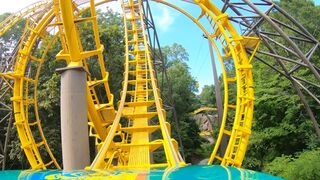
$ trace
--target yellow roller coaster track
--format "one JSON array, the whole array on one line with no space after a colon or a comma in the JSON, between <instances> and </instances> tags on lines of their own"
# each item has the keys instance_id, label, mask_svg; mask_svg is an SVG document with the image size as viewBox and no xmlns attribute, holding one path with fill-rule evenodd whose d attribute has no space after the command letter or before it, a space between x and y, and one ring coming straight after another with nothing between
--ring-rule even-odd
<instances>
[{"instance_id":1,"label":"yellow roller coaster track","mask_svg":"<svg viewBox=\"0 0 320 180\"><path fill-rule=\"evenodd\" d=\"M155 167L176 167L185 164L179 154L177 142L171 138L170 125L166 121L166 114L162 106L162 102L158 88L144 24L141 0L121 0L124 17L125 35L125 59L124 66L125 70L121 98L116 112L113 106L113 97L109 90L108 79L108 73L105 69L102 53L104 47L100 44L95 6L109 1L95 2L90 0L89 7L79 11L76 4L71 4L71 1L54 0L52 7L47 11L42 12L44 17L37 19L28 18L27 25L20 45L19 52L15 65L14 71L1 74L2 78L9 78L14 80L14 94L12 98L14 109L16 125L23 149L33 169L60 168L49 148L42 131L37 102L37 90L39 74L47 53L51 46L59 36L63 47L56 59L65 59L69 66L84 66L90 73L90 67L87 61L92 58L98 62L100 67L101 79L89 76L87 81L89 123L91 135L96 137L99 151L89 169L147 169ZM161 0L153 0L178 10L184 14L200 28L208 38L216 52L222 68L224 89L224 109L222 123L216 143L210 158L209 165L216 159L223 165L241 166L248 143L253 112L253 86L251 61L254 55L248 56L244 48L250 48L255 52L260 42L258 38L252 37L240 36L230 22L227 14L223 14L215 5L208 0L198 0L194 2L201 8L202 13L199 19L195 18L177 6ZM90 23L94 34L95 49L85 49L81 44L80 34L77 29L76 23ZM232 59L235 69L234 76L228 77L223 62ZM218 156L222 136L229 136L228 145L223 157ZM159 163L153 163L150 157L154 153L163 153L167 161ZM95 89L100 84L108 97L104 100L97 97ZM41 155L40 147L45 147L45 151L49 154L50 162L44 163ZM207 30L198 20L205 16L211 27ZM37 127L41 140L36 142L33 127ZM229 85L236 84L236 94L230 94ZM232 129L226 129L227 116L232 123ZM42 45L46 45L44 50L39 54L34 51ZM89 17L81 17L81 13L90 10ZM236 102L231 103L228 98L232 95L236 96ZM53 29L58 29L60 34L49 33ZM33 118L28 115L32 110L35 115ZM234 111L232 117L227 113ZM78 16L73 16L76 11ZM120 120L126 122L120 124ZM113 161L117 161L116 166Z\"/></svg>"},{"instance_id":2,"label":"yellow roller coaster track","mask_svg":"<svg viewBox=\"0 0 320 180\"><path fill-rule=\"evenodd\" d=\"M121 169L146 169L156 167L167 167L178 166L184 162L179 157L177 142L170 137L170 126L166 121L166 113L162 106L162 101L160 98L160 90L158 89L154 71L145 28L141 0L121 0L124 18L125 36L125 67L123 87L121 94L121 99L116 117L111 127L106 140L91 166L91 169L108 169L112 168ZM150 154L157 150L163 146L165 154L166 162L154 164L150 158ZM150 141L153 132L161 131L162 138ZM127 121L125 126L120 126L120 121L121 117L126 117ZM120 135L121 139L118 143L113 140L116 135ZM156 116L159 122L152 124L151 119ZM115 158L118 161L117 166L112 165ZM104 161L107 157L108 161ZM152 111L149 109L156 109Z\"/></svg>"},{"instance_id":3,"label":"yellow roller coaster track","mask_svg":"<svg viewBox=\"0 0 320 180\"><path fill-rule=\"evenodd\" d=\"M259 38L240 36L236 30L228 19L228 15L223 13L208 0L198 0L196 1L202 10L201 16L205 16L209 22L212 29L209 37L217 39L220 43L225 54L223 57L219 58L220 62L226 59L232 58L235 66L235 77L228 77L225 72L223 76L225 90L228 86L228 83L236 83L237 92L236 97L236 103L231 105L226 98L224 102L224 111L222 123L217 141L208 163L212 163L214 159L220 160L222 165L231 165L239 167L243 161L251 132L251 126L253 115L253 102L254 98L252 72L252 66L250 62L253 57L249 59L245 49L250 46L253 49L257 49L259 42ZM230 136L227 148L223 157L217 156L218 147L221 142L223 134ZM231 130L225 129L225 126L227 118L227 110L235 110L235 116L233 122L233 126ZM225 93L225 97L228 97L228 91Z\"/></svg>"},{"instance_id":4,"label":"yellow roller coaster track","mask_svg":"<svg viewBox=\"0 0 320 180\"><path fill-rule=\"evenodd\" d=\"M24 151L33 169L44 169L53 163L58 168L60 168L49 148L43 134L40 122L39 113L38 115L37 96L33 93L37 92L37 81L41 65L45 55L49 49L47 47L42 56L36 56L31 54L32 48L36 41L38 36L42 36L42 30L48 22L53 16L53 12L52 10L45 14L44 18L35 23L29 19L26 26L20 45L14 69L14 72L5 74L11 76L14 80L14 90L12 99L15 115L15 123L20 139L22 148ZM47 163L44 163L41 157L39 147L40 149L43 145L50 156L51 161ZM32 69L32 71L37 73L30 73L26 72L28 64L39 64L38 69ZM36 132L35 127L37 127L41 137L41 142L36 142L32 130ZM30 119L29 114L30 109L34 109L35 116L34 119Z\"/></svg>"},{"instance_id":5,"label":"yellow roller coaster track","mask_svg":"<svg viewBox=\"0 0 320 180\"><path fill-rule=\"evenodd\" d=\"M260 43L259 39L255 37L240 36L229 20L227 14L223 13L209 0L196 0L195 3L201 8L202 12L199 18L197 19L193 17L182 9L165 1L159 0L153 0L156 2L162 3L177 10L185 15L202 29L202 30L213 46L215 50L221 65L224 89L224 108L222 121L217 140L214 148L209 160L208 164L212 164L214 160L220 161L221 165L230 165L240 167L244 158L251 130L251 126L253 115L253 102L254 98L251 60L252 60L257 49ZM228 77L226 70L223 62L231 59L233 60L235 72L234 77ZM225 155L221 158L218 154L223 136L229 136L228 145L225 152L219 152ZM211 29L206 30L206 28L198 21L204 16L209 22ZM236 94L230 94L233 92L229 90L229 84L232 84L236 86ZM232 95L236 97L236 101L232 105L229 101L229 96ZM249 48L253 50L253 53L249 58L246 52L245 48ZM232 122L232 129L227 129L226 127L227 119ZM227 112L234 111L232 118ZM218 47L222 47L221 53Z\"/></svg>"},{"instance_id":6,"label":"yellow roller coaster track","mask_svg":"<svg viewBox=\"0 0 320 180\"><path fill-rule=\"evenodd\" d=\"M39 2L32 4L24 8L17 12L10 15L10 16L0 23L0 36L2 36L13 26L23 18L40 12L44 10L43 8L45 8L49 3L49 1L39 1Z\"/></svg>"},{"instance_id":7,"label":"yellow roller coaster track","mask_svg":"<svg viewBox=\"0 0 320 180\"><path fill-rule=\"evenodd\" d=\"M38 79L40 74L41 67L45 59L47 53L56 39L57 36L52 37L45 29L49 27L60 25L59 18L54 19L54 10L51 6L47 11L42 11L46 14L36 22L30 18L27 19L27 24L23 34L16 60L14 72L9 72L1 74L1 77L5 79L8 78L14 80L14 93L12 98L15 115L15 122L21 142L23 151L24 150L30 164L33 169L45 169L48 167L54 168L52 167L60 168L50 149L42 131L40 118L38 113L37 94ZM97 137L97 142L106 135L106 132L101 133L98 128L103 129L107 124L105 123L111 123L107 118L111 119L114 113L112 95L108 89L106 89L108 97L112 100L108 104L100 103L98 98L93 96L97 93L95 93L95 87L100 84L106 84L108 76L107 72L103 70L104 79L100 80L88 78L87 86L88 90L92 96L88 96L88 106L90 122L89 121L91 136ZM34 55L33 48L38 46L37 42L41 42L39 41L48 42L47 47L42 53L42 55ZM39 151L46 151L51 160L47 163L44 163ZM97 55L99 52L90 51L82 54L87 57L91 55ZM33 111L29 109L34 109L35 116L33 120L28 117L29 112ZM60 53L56 56L59 59L67 55ZM40 136L41 140L37 143L34 136ZM87 8L78 13L81 14L89 9ZM97 4L100 4L109 1L103 1ZM35 74L25 73L28 72L35 72ZM93 126L98 121L99 125ZM66 47L65 42L61 46ZM43 145L46 149L41 149ZM68 57L65 61L69 62ZM104 68L103 63L100 67ZM100 45L100 51L103 49ZM102 136L99 136L99 131ZM53 164L55 166L49 166Z\"/></svg>"},{"instance_id":8,"label":"yellow roller coaster track","mask_svg":"<svg viewBox=\"0 0 320 180\"><path fill-rule=\"evenodd\" d=\"M200 113L204 111L215 111L218 109L216 108L206 107L202 107L198 109L193 112L192 114L195 114L193 115Z\"/></svg>"}]
</instances>

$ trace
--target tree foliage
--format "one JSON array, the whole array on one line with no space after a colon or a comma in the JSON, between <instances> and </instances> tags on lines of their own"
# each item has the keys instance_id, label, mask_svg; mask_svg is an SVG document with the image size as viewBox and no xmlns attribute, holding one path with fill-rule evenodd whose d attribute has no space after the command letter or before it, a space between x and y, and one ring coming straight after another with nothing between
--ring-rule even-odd
<instances>
[{"instance_id":1,"label":"tree foliage","mask_svg":"<svg viewBox=\"0 0 320 180\"><path fill-rule=\"evenodd\" d=\"M308 115L305 110L303 105L293 89L291 83L281 75L271 70L266 66L254 60L253 65L253 70L255 89L255 109L252 135L247 155L244 163L244 167L256 170L261 170L270 172L276 175L280 175L290 179L299 179L305 177L294 173L292 169L294 165L298 172L298 164L304 161L305 155L310 154L310 157L314 157L312 149L319 147L320 143L316 135L312 124ZM314 5L314 2L307 0L300 1L296 0L282 0L277 3L300 22L318 39L320 38L319 33L314 29L318 29L317 24L319 20L316 15L320 13L320 8ZM320 109L316 107L311 99L307 99L317 118L319 118ZM316 167L308 166L310 171L309 177L318 176L316 172ZM313 81L306 72L300 72L299 75ZM298 159L291 163L291 157L296 154L301 154ZM320 54L318 50L314 56L318 64L318 60ZM271 62L272 60L265 56L265 60ZM317 160L309 160L316 163ZM287 162L291 165L286 166ZM276 13L272 15L278 16Z\"/></svg>"},{"instance_id":2,"label":"tree foliage","mask_svg":"<svg viewBox=\"0 0 320 180\"><path fill-rule=\"evenodd\" d=\"M161 79L162 75L158 75L160 82L164 81L164 86L162 90L162 94L164 95L165 103L169 104L168 100L170 97L165 96L172 96L177 117L180 129L180 134L184 150L185 155L188 162L194 161L199 154L196 150L201 148L202 141L199 135L200 130L198 126L195 121L191 118L191 114L195 109L198 103L198 100L195 93L197 92L197 81L190 74L188 65L185 63L190 59L188 54L182 45L176 44L171 45L173 46L166 46L162 48L162 50L166 64L165 68L167 72L169 81L171 82L172 89L172 93L171 95L167 92L169 88L170 84L165 79ZM175 121L173 121L173 117L169 109L168 118L175 131L173 133L173 137L178 140L178 127Z\"/></svg>"},{"instance_id":3,"label":"tree foliage","mask_svg":"<svg viewBox=\"0 0 320 180\"><path fill-rule=\"evenodd\" d=\"M305 151L296 155L290 155L278 157L274 159L271 163L268 163L265 169L267 172L278 175L279 176L284 177L290 180L303 179L307 180L311 180L320 179L320 149L316 149L309 151Z\"/></svg>"},{"instance_id":4,"label":"tree foliage","mask_svg":"<svg viewBox=\"0 0 320 180\"><path fill-rule=\"evenodd\" d=\"M201 105L212 107L214 106L216 102L214 89L214 85L205 85L202 90L199 96L200 101Z\"/></svg>"}]
</instances>

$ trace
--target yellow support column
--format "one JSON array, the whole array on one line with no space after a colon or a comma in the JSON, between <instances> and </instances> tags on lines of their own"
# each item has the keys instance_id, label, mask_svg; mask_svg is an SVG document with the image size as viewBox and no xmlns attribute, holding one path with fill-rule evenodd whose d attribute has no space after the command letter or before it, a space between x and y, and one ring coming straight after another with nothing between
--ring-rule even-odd
<instances>
[{"instance_id":1,"label":"yellow support column","mask_svg":"<svg viewBox=\"0 0 320 180\"><path fill-rule=\"evenodd\" d=\"M74 21L74 17L72 5L72 1L70 0L60 0L60 7L62 18L64 30L65 35L68 47L67 46L70 56L70 60L72 61L68 64L69 68L71 66L82 66L81 56L80 55L80 44L79 40L76 36L77 33L76 28Z\"/></svg>"}]
</instances>

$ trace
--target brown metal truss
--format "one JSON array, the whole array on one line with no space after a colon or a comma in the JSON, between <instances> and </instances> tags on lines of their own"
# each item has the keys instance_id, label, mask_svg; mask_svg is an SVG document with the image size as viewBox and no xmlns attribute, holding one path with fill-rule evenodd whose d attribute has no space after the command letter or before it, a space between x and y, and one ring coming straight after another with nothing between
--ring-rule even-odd
<instances>
[{"instance_id":1,"label":"brown metal truss","mask_svg":"<svg viewBox=\"0 0 320 180\"><path fill-rule=\"evenodd\" d=\"M320 106L320 75L319 60L312 58L314 53L318 50L319 42L315 37L294 18L276 4L268 0L259 0L255 1L245 0L222 0L224 4L222 11L229 14L229 19L234 22L245 36L256 34L262 41L260 47L255 56L255 58L285 77L290 81L294 89L304 105L307 112L314 126L316 133L320 138L320 133L319 124L316 119L315 107L312 107L308 102L306 98L315 100L316 106ZM249 46L247 50L250 54L253 51ZM308 76L307 80L300 75ZM265 57L269 57L267 62ZM271 59L275 61L268 61Z\"/></svg>"}]
</instances>

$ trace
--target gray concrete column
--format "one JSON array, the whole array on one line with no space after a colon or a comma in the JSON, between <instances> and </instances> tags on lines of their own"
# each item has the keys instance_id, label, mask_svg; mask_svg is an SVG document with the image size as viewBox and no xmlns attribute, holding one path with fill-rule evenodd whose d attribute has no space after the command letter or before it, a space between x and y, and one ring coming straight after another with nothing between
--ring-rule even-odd
<instances>
[{"instance_id":1,"label":"gray concrete column","mask_svg":"<svg viewBox=\"0 0 320 180\"><path fill-rule=\"evenodd\" d=\"M213 71L213 75L215 90L216 103L218 112L218 126L219 130L222 124L223 113L224 109L223 108L223 104L221 92L221 88L219 80L219 76L217 70L214 57L212 45L209 39L208 41L209 45L209 49L211 58L212 69ZM220 156L223 157L227 148L228 144L228 137L224 134L223 133L221 144L219 150L220 148Z\"/></svg>"},{"instance_id":2,"label":"gray concrete column","mask_svg":"<svg viewBox=\"0 0 320 180\"><path fill-rule=\"evenodd\" d=\"M72 170L83 169L90 164L89 141L88 129L87 104L87 94L86 89L87 73L83 67L71 67L57 70L61 73L61 126L62 145L63 167L64 170Z\"/></svg>"}]
</instances>

